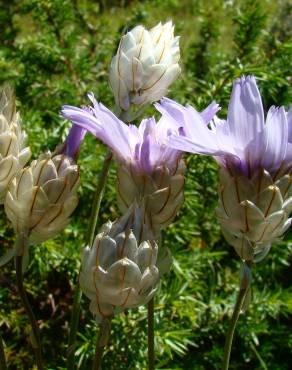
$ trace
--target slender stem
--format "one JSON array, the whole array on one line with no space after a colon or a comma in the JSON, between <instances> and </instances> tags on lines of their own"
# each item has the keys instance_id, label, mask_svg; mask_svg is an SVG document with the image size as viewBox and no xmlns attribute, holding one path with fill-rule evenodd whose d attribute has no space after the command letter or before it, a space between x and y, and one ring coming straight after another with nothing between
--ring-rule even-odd
<instances>
[{"instance_id":1,"label":"slender stem","mask_svg":"<svg viewBox=\"0 0 292 370\"><path fill-rule=\"evenodd\" d=\"M101 366L104 349L108 342L110 334L111 326L111 319L109 318L103 318L102 321L99 326L99 334L96 343L96 347L94 359L93 361L92 370L101 370L102 368Z\"/></svg>"},{"instance_id":2,"label":"slender stem","mask_svg":"<svg viewBox=\"0 0 292 370\"><path fill-rule=\"evenodd\" d=\"M6 370L7 368L5 355L3 342L2 337L0 332L0 370Z\"/></svg>"},{"instance_id":3,"label":"slender stem","mask_svg":"<svg viewBox=\"0 0 292 370\"><path fill-rule=\"evenodd\" d=\"M95 233L96 225L99 213L100 207L101 202L109 170L112 159L112 153L110 149L108 149L99 178L97 186L91 214L89 226L88 231L88 238L87 245L91 246L93 244Z\"/></svg>"},{"instance_id":4,"label":"slender stem","mask_svg":"<svg viewBox=\"0 0 292 370\"><path fill-rule=\"evenodd\" d=\"M251 282L247 281L249 282L243 283L241 281L241 284L236 303L234 309L229 327L226 338L224 350L223 363L222 370L228 370L231 351L233 339L234 334L236 325L245 299L247 293L249 288L249 283Z\"/></svg>"},{"instance_id":5,"label":"slender stem","mask_svg":"<svg viewBox=\"0 0 292 370\"><path fill-rule=\"evenodd\" d=\"M90 246L93 244L96 226L97 221L104 189L106 182L112 158L112 152L108 149L106 157L104 161L102 169L100 173L93 203L92 208L88 230L87 237L87 241L86 245ZM67 370L73 370L74 366L75 344L79 321L82 293L80 288L78 282L77 283L74 295L74 299L72 313L70 324L69 338L68 342L67 361Z\"/></svg>"},{"instance_id":6,"label":"slender stem","mask_svg":"<svg viewBox=\"0 0 292 370\"><path fill-rule=\"evenodd\" d=\"M39 330L38 326L27 296L23 283L22 264L23 256L18 254L15 258L16 278L18 290L21 300L29 319L30 324L32 328L32 336L31 338L32 346L34 350L36 358L37 368L39 370L43 370L43 364L41 350L41 344Z\"/></svg>"},{"instance_id":7,"label":"slender stem","mask_svg":"<svg viewBox=\"0 0 292 370\"><path fill-rule=\"evenodd\" d=\"M147 307L148 309L148 369L150 370L154 370L155 368L155 361L154 342L154 298L152 298L149 302Z\"/></svg>"}]
</instances>

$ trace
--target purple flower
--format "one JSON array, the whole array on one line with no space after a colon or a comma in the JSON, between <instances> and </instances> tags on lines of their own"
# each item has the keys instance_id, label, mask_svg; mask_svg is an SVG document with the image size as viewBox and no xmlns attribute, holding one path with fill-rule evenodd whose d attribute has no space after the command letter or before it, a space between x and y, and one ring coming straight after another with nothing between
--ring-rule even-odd
<instances>
[{"instance_id":1,"label":"purple flower","mask_svg":"<svg viewBox=\"0 0 292 370\"><path fill-rule=\"evenodd\" d=\"M75 124L88 130L112 149L120 161L130 163L136 172L150 174L158 166L165 165L170 169L176 166L179 157L181 152L169 146L169 136L184 134L180 129L181 124L171 117L167 115L163 115L157 123L154 118L145 119L140 123L139 127L132 125L127 125L116 117L113 113L100 103L95 100L93 93L88 95L93 104L93 107L82 109L70 106L63 106L62 110L62 114L65 118L69 119ZM196 111L198 119L205 121L210 120L216 112L212 103L201 115Z\"/></svg>"},{"instance_id":2,"label":"purple flower","mask_svg":"<svg viewBox=\"0 0 292 370\"><path fill-rule=\"evenodd\" d=\"M228 110L227 120L222 120L215 117L210 125L206 125L208 119L212 115L207 112L200 115L208 117L205 121L199 118L193 108L182 106L168 99L163 99L161 104L156 107L165 117L171 116L181 127L185 136L175 135L170 136L170 144L173 148L184 151L212 155L225 167L237 170L249 177L259 169L264 168L274 176L280 169L286 172L290 170L292 162L292 107L287 114L284 108L271 107L267 115L265 123L262 101L254 76L248 76L237 79L234 83Z\"/></svg>"},{"instance_id":3,"label":"purple flower","mask_svg":"<svg viewBox=\"0 0 292 370\"><path fill-rule=\"evenodd\" d=\"M79 151L80 146L85 136L87 131L86 129L76 125L73 125L70 129L69 133L63 146L62 147L61 152L65 155L75 160L76 161Z\"/></svg>"}]
</instances>

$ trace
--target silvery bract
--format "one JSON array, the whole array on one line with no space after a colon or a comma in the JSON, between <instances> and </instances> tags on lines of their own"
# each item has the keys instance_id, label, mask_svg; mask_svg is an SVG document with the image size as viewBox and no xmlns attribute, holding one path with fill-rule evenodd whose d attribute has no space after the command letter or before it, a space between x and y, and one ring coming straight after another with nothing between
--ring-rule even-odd
<instances>
[{"instance_id":1,"label":"silvery bract","mask_svg":"<svg viewBox=\"0 0 292 370\"><path fill-rule=\"evenodd\" d=\"M85 109L68 106L62 107L62 114L77 125L85 128L111 148L115 155L118 165L118 203L122 213L135 201L145 206L154 232L157 233L161 227L168 225L174 218L183 201L183 192L185 167L181 157L182 152L169 146L169 139L171 135L176 134L180 135L180 122L176 122L170 115L163 115L157 123L154 118L142 120L139 126L127 125L101 104L97 102L91 93L89 97L94 105ZM219 108L213 103L204 111L197 114L207 125Z\"/></svg>"},{"instance_id":2,"label":"silvery bract","mask_svg":"<svg viewBox=\"0 0 292 370\"><path fill-rule=\"evenodd\" d=\"M292 209L291 182L292 154L292 109L287 113L284 108L270 107L265 123L263 107L260 94L254 77L247 76L235 81L229 105L227 121L215 118L210 127L199 121L192 125L191 111L172 101L166 101L163 105L163 109L175 119L179 118L182 123L181 128L185 136L173 135L170 140L170 145L177 149L198 153L213 155L221 165L220 186L220 203L217 213L225 236L228 241L236 250L242 259L256 262L261 260L267 253L272 243L281 237L290 224L289 215Z\"/></svg>"},{"instance_id":3,"label":"silvery bract","mask_svg":"<svg viewBox=\"0 0 292 370\"><path fill-rule=\"evenodd\" d=\"M15 97L11 88L6 85L0 92L0 203L4 203L4 199L9 183L13 177L26 163L29 159L31 154L29 147L26 147L26 141L27 137L25 133L21 128L21 120L19 115L16 111L15 102Z\"/></svg>"},{"instance_id":4,"label":"silvery bract","mask_svg":"<svg viewBox=\"0 0 292 370\"><path fill-rule=\"evenodd\" d=\"M178 63L180 58L179 37L174 37L174 27L171 21L164 24L160 23L149 31L142 26L137 26L122 37L118 49L117 54L113 57L110 68L110 83L115 97L116 105L123 111L129 111L132 105L140 108L159 99L166 94L170 85L177 77L180 71L180 68Z\"/></svg>"},{"instance_id":5,"label":"silvery bract","mask_svg":"<svg viewBox=\"0 0 292 370\"><path fill-rule=\"evenodd\" d=\"M292 210L292 190L291 175L287 174L277 179L273 179L271 175L266 171L262 170L255 174L251 179L240 175L235 177L223 168L220 170L220 201L217 210L217 215L224 235L227 241L233 246L240 257L246 261L258 262L264 258L268 252L272 243L278 241L279 239L291 224L291 219L288 218Z\"/></svg>"},{"instance_id":6,"label":"silvery bract","mask_svg":"<svg viewBox=\"0 0 292 370\"><path fill-rule=\"evenodd\" d=\"M156 266L157 258L157 246L147 225L143 223L144 215L140 210L134 206L119 220L114 223L108 222L102 227L93 244L92 248L85 248L82 259L80 278L80 285L82 290L90 300L90 311L99 317L108 317L112 316L117 312L124 309L137 307L147 303L153 296L157 289L157 284L159 280L159 272Z\"/></svg>"},{"instance_id":7,"label":"silvery bract","mask_svg":"<svg viewBox=\"0 0 292 370\"><path fill-rule=\"evenodd\" d=\"M65 227L69 223L69 218L76 207L78 202L76 191L79 184L79 169L75 162L81 143L85 136L86 130L74 125L70 130L65 143L58 147L53 154L48 153L40 155L38 159L33 161L30 166L22 169L10 184L5 201L5 210L8 217L12 223L16 233L26 235L30 242L34 243L43 241L53 237Z\"/></svg>"},{"instance_id":8,"label":"silvery bract","mask_svg":"<svg viewBox=\"0 0 292 370\"><path fill-rule=\"evenodd\" d=\"M78 166L68 157L62 154L53 156L49 153L41 155L37 160L32 162L30 166L25 168L12 180L7 193L5 201L5 210L8 217L12 223L16 233L27 233L31 242L41 242L54 236L68 224L70 216L76 207L78 202L76 191L79 181L79 173Z\"/></svg>"},{"instance_id":9,"label":"silvery bract","mask_svg":"<svg viewBox=\"0 0 292 370\"><path fill-rule=\"evenodd\" d=\"M184 161L179 159L175 168L170 169L166 166L161 165L155 168L151 174L136 173L130 166L122 164L118 164L118 180L117 184L118 200L118 204L121 211L125 212L132 203L136 201L144 205L149 216L152 230L158 237L160 229L165 227L171 223L175 217L184 200L184 193L183 195L185 166Z\"/></svg>"}]
</instances>

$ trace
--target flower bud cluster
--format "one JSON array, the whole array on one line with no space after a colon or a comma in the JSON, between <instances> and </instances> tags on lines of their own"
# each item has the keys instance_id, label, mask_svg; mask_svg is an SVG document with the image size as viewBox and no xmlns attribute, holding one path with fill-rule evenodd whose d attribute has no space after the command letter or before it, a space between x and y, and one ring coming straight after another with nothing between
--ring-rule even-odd
<instances>
[{"instance_id":1,"label":"flower bud cluster","mask_svg":"<svg viewBox=\"0 0 292 370\"><path fill-rule=\"evenodd\" d=\"M180 58L179 37L174 37L174 27L171 21L164 24L160 23L149 31L142 26L137 26L122 37L117 53L112 60L110 68L110 81L117 105L121 110L126 112L130 110L132 105L139 108L158 100L165 95L170 85L177 77L180 71L178 62Z\"/></svg>"},{"instance_id":2,"label":"flower bud cluster","mask_svg":"<svg viewBox=\"0 0 292 370\"><path fill-rule=\"evenodd\" d=\"M159 280L159 272L156 266L158 248L149 228L143 220L145 217L145 212L133 205L123 217L114 223L108 222L102 227L94 242L92 248L87 247L84 251L82 261L82 266L80 276L80 284L81 288L87 297L91 300L90 307L91 312L100 317L109 317L114 315L117 311L129 308L133 308L146 303L152 298L157 289L157 284Z\"/></svg>"},{"instance_id":3,"label":"flower bud cluster","mask_svg":"<svg viewBox=\"0 0 292 370\"><path fill-rule=\"evenodd\" d=\"M291 219L288 217L292 210L292 188L291 175L287 174L275 179L265 170L260 170L251 178L241 175L232 175L225 169L221 167L220 174L220 199L217 214L222 230L227 241L233 246L240 257L245 261L258 262L264 258L268 252L272 243L278 240L291 224Z\"/></svg>"},{"instance_id":4,"label":"flower bud cluster","mask_svg":"<svg viewBox=\"0 0 292 370\"><path fill-rule=\"evenodd\" d=\"M62 154L53 155L47 153L41 155L38 159L33 161L29 167L22 169L12 181L9 186L5 201L5 210L8 217L12 223L16 233L22 233L27 234L31 242L40 242L53 237L59 232L68 224L70 216L76 207L78 202L76 191L79 181L79 169L72 159Z\"/></svg>"},{"instance_id":5,"label":"flower bud cluster","mask_svg":"<svg viewBox=\"0 0 292 370\"><path fill-rule=\"evenodd\" d=\"M3 203L8 186L11 180L15 175L27 162L31 155L29 147L26 146L26 141L27 137L25 133L21 128L21 120L19 115L16 111L15 102L15 97L12 90L9 86L5 86L0 93L0 202Z\"/></svg>"},{"instance_id":6,"label":"flower bud cluster","mask_svg":"<svg viewBox=\"0 0 292 370\"><path fill-rule=\"evenodd\" d=\"M178 159L176 167L172 169L162 165L155 168L152 174L139 174L132 170L130 166L123 164L118 164L118 180L117 184L118 200L118 204L121 211L125 212L135 200L143 204L148 215L152 230L154 235L158 236L160 229L167 226L172 222L184 200L184 196L183 192L184 182L185 165L183 159Z\"/></svg>"}]
</instances>

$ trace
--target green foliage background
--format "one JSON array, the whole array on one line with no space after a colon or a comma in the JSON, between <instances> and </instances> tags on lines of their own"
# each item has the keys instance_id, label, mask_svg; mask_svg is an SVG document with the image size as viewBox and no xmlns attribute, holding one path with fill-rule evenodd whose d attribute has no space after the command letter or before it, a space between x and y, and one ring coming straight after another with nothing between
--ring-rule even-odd
<instances>
[{"instance_id":1,"label":"green foliage background","mask_svg":"<svg viewBox=\"0 0 292 370\"><path fill-rule=\"evenodd\" d=\"M273 104L289 106L292 101L291 75L292 63L292 8L290 0L155 0L151 1L29 0L0 0L0 82L9 81L15 86L19 106L34 158L43 150L54 148L67 134L69 123L60 118L59 111L62 104L87 105L86 92L93 91L98 99L109 107L113 106L113 98L108 83L108 66L122 33L140 22L150 28L160 21L174 20L176 33L181 35L182 73L169 95L181 103L190 103L200 110L214 99L223 107L220 115L225 116L233 79L243 74L256 74L266 108ZM211 158L187 155L188 170L185 194L185 203L176 220L163 234L163 241L173 251L174 261L171 273L164 277L155 304L157 369L220 369L225 335L235 298L239 280L239 258L222 237L214 215L217 199L217 166ZM79 206L72 219L71 225L58 237L31 249L31 262L25 277L27 290L40 324L47 369L64 369L70 309L96 181L105 155L105 147L88 134L80 155L82 181ZM289 327L291 323L291 256L292 234L288 232L284 241L273 247L269 255L253 272L253 300L248 312L240 318L235 337L230 369L262 369L285 370L290 368L292 339ZM28 341L29 325L17 295L13 263L0 270L0 322L10 369L33 369L33 360ZM146 308L123 313L114 319L112 337L104 359L104 369L146 369ZM95 345L96 325L88 309L88 300L84 299L82 309L76 356L77 369L89 369ZM99 226L109 218L114 219L119 215L115 200L115 170L113 166L102 204ZM0 228L1 252L13 243L14 235L1 208Z\"/></svg>"}]
</instances>

